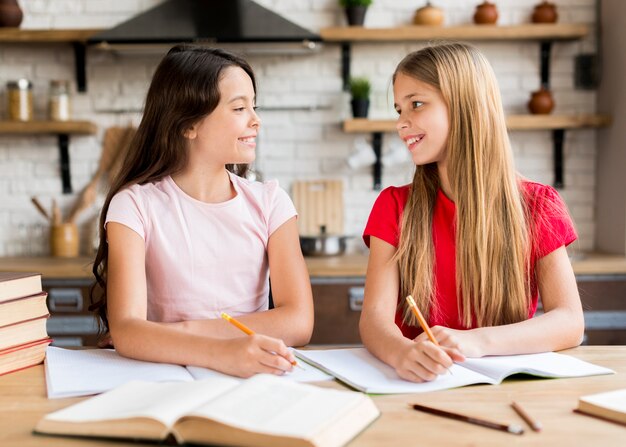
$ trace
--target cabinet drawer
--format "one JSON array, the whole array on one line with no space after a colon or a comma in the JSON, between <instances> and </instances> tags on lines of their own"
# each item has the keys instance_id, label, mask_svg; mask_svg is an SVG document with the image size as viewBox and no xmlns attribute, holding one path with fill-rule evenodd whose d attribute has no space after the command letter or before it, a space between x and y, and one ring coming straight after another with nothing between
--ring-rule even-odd
<instances>
[{"instance_id":1,"label":"cabinet drawer","mask_svg":"<svg viewBox=\"0 0 626 447\"><path fill-rule=\"evenodd\" d=\"M43 288L48 294L47 303L50 315L47 325L48 334L53 340L52 346L95 346L98 339L98 325L93 313L88 310L90 303L89 291L92 283L90 279L50 279L43 281Z\"/></svg>"},{"instance_id":2,"label":"cabinet drawer","mask_svg":"<svg viewBox=\"0 0 626 447\"><path fill-rule=\"evenodd\" d=\"M585 332L584 345L626 345L626 275L579 275L577 279L579 292L585 316Z\"/></svg>"},{"instance_id":3,"label":"cabinet drawer","mask_svg":"<svg viewBox=\"0 0 626 447\"><path fill-rule=\"evenodd\" d=\"M364 283L364 278L312 278L312 286L315 311L315 326L310 344L361 344L358 327L363 299Z\"/></svg>"}]
</instances>

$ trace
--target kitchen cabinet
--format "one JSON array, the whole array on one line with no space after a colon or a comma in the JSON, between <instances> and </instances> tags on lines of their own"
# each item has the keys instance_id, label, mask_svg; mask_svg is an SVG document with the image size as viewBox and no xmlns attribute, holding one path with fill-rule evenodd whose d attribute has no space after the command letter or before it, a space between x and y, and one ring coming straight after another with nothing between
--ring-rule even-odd
<instances>
[{"instance_id":1,"label":"kitchen cabinet","mask_svg":"<svg viewBox=\"0 0 626 447\"><path fill-rule=\"evenodd\" d=\"M43 277L42 282L43 288L48 294L47 302L49 311L51 315L47 323L48 334L53 340L53 346L95 346L98 340L98 324L93 312L88 310L90 303L89 292L93 280L82 278L63 278L47 279Z\"/></svg>"},{"instance_id":2,"label":"kitchen cabinet","mask_svg":"<svg viewBox=\"0 0 626 447\"><path fill-rule=\"evenodd\" d=\"M363 300L365 277L314 277L311 279L315 313L315 322L313 334L310 343L315 345L324 344L361 344L358 327Z\"/></svg>"}]
</instances>

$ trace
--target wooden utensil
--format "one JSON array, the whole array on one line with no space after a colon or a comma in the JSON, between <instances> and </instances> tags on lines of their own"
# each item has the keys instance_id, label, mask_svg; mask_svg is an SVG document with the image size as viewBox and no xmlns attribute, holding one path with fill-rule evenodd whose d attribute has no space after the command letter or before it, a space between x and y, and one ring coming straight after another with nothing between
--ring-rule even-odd
<instances>
[{"instance_id":1,"label":"wooden utensil","mask_svg":"<svg viewBox=\"0 0 626 447\"><path fill-rule=\"evenodd\" d=\"M68 218L68 222L73 223L80 212L84 210L93 204L96 198L98 185L102 177L109 171L121 152L125 152L125 149L134 133L134 129L129 127L111 127L106 130L103 140L103 148L98 167L90 182L84 187L73 206Z\"/></svg>"},{"instance_id":2,"label":"wooden utensil","mask_svg":"<svg viewBox=\"0 0 626 447\"><path fill-rule=\"evenodd\" d=\"M48 220L52 220L50 216L46 210L42 205L37 198L33 196L32 198L31 196L31 201L35 206L40 213Z\"/></svg>"}]
</instances>

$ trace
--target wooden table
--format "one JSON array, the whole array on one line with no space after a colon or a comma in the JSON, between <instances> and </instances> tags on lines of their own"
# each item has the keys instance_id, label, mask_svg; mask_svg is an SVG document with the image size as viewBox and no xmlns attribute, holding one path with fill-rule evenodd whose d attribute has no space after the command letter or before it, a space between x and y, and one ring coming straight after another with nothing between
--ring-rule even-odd
<instances>
[{"instance_id":1,"label":"wooden table","mask_svg":"<svg viewBox=\"0 0 626 447\"><path fill-rule=\"evenodd\" d=\"M424 394L372 396L382 413L381 417L350 443L350 447L407 446L584 446L626 446L626 427L572 412L580 395L617 389L626 387L626 346L585 346L563 352L590 362L614 369L618 374L571 379L509 379L500 385L480 385ZM45 385L42 365L0 377L0 445L25 447L78 446L108 446L117 447L143 444L83 439L61 438L31 435L31 430L43 415L82 400L78 398L48 400L45 396ZM407 404L415 402L492 419L521 424L527 430L524 435L518 436L410 410ZM529 430L509 405L512 399L518 401L544 425L543 431L538 433ZM337 383L325 383L324 386L342 387Z\"/></svg>"}]
</instances>

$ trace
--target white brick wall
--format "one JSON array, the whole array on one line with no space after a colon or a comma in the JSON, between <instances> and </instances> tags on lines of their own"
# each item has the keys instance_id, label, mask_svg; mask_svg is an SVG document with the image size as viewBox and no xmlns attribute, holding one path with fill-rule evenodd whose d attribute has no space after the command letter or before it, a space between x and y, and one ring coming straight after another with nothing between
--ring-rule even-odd
<instances>
[{"instance_id":1,"label":"white brick wall","mask_svg":"<svg viewBox=\"0 0 626 447\"><path fill-rule=\"evenodd\" d=\"M263 131L260 136L258 168L265 178L278 178L287 191L294 179L343 177L345 181L345 232L359 236L378 192L373 191L370 168L348 171L345 161L357 136L341 132L341 120L350 116L347 94L341 91L340 47L326 43L320 52L309 56L280 55L248 57L258 76ZM46 206L55 197L67 212L76 195L62 195L56 137L21 137L0 135L0 255L44 254L47 240L45 223L30 203L30 197L36 194ZM87 70L88 93L72 95L74 118L94 121L100 127L97 136L72 137L70 148L72 181L75 191L80 191L97 168L104 129L112 125L137 124L145 93L153 70L160 59L160 54L113 54L89 49ZM19 0L25 15L22 28L108 28L158 4L161 0ZM0 119L6 118L6 81L24 76L35 82L36 116L44 117L48 81L55 78L69 79L75 92L72 48L68 45L0 44ZM595 130L566 131L565 150L565 189L561 191L574 217L580 236L576 250L593 249L595 166ZM506 113L525 113L529 95L539 84L539 45L535 43L477 42L478 46L492 62L499 80ZM408 52L420 47L422 43L381 43L353 45L352 73L370 77L373 83L371 118L393 118L390 76L398 61ZM556 43L552 48L551 83L556 101L556 113L595 112L595 92L574 90L572 57L581 52L594 51L595 39L591 36L580 42ZM544 183L552 183L552 150L551 133L547 131L515 131L511 136L518 168L523 175ZM256 0L261 4L310 29L344 24L345 20L335 0ZM415 9L425 4L422 0L376 0L367 15L366 26L394 26L410 23ZM557 0L560 22L581 22L595 25L594 0ZM500 24L526 23L537 0L499 0ZM477 2L438 0L434 3L446 11L446 25L470 23ZM410 182L412 169L410 165L383 169L383 186ZM96 206L80 218L85 254L92 236L91 223L97 215ZM384 136L384 152L397 141L391 133ZM353 241L355 250L363 247L358 238ZM311 110L283 110L287 108L315 108Z\"/></svg>"}]
</instances>

